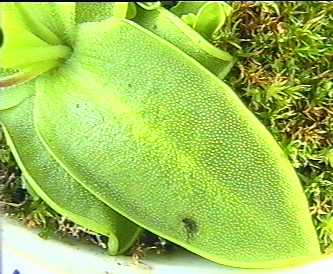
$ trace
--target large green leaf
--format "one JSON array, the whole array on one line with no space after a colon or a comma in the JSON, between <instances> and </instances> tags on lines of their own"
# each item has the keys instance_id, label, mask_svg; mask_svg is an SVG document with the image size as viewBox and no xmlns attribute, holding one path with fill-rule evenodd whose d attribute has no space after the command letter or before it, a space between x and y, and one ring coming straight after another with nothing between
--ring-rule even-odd
<instances>
[{"instance_id":1,"label":"large green leaf","mask_svg":"<svg viewBox=\"0 0 333 274\"><path fill-rule=\"evenodd\" d=\"M303 262L320 254L318 241L310 216L306 199L299 181L287 158L267 130L243 104L230 88L179 49L132 22L112 18L100 23L87 23L79 27L75 51L71 59L58 71L39 78L35 109L35 124L39 135L52 154L64 168L86 188L115 210L141 226L202 256L222 264L241 267L271 267Z\"/></svg>"},{"instance_id":2,"label":"large green leaf","mask_svg":"<svg viewBox=\"0 0 333 274\"><path fill-rule=\"evenodd\" d=\"M36 135L33 125L32 119L33 97L30 97L21 104L15 108L4 111L0 111L0 120L4 127L8 143L29 185L43 200L57 212L78 224L95 232L105 235L109 237L109 253L114 254L123 253L132 245L141 229L115 212L110 208L90 193L61 168L61 166L49 155ZM33 89L32 81L29 86L24 85L26 89ZM26 93L34 93L30 91Z\"/></svg>"},{"instance_id":3,"label":"large green leaf","mask_svg":"<svg viewBox=\"0 0 333 274\"><path fill-rule=\"evenodd\" d=\"M137 7L137 15L133 20L145 28L176 46L187 54L195 59L209 70L220 78L223 79L230 69L233 59L230 54L214 46L196 31L189 26L178 17L166 9L162 7L152 10L146 10L140 7Z\"/></svg>"}]
</instances>

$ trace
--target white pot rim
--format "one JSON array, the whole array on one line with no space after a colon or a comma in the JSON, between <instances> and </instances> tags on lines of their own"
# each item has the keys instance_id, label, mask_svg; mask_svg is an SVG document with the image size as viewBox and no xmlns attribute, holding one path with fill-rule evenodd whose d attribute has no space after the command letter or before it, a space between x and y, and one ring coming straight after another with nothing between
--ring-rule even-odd
<instances>
[{"instance_id":1,"label":"white pot rim","mask_svg":"<svg viewBox=\"0 0 333 274\"><path fill-rule=\"evenodd\" d=\"M1 245L2 269L1 273L8 274L121 274L197 274L201 273L216 274L274 273L287 274L312 274L316 273L325 274L332 274L333 268L333 258L328 260L324 260L304 266L281 270L251 270L230 268L211 262L200 257L185 251L177 251L171 254L155 255L150 255L143 259L142 263L135 262L132 258L123 256L110 256L97 247L84 245L83 243L78 243L72 244L53 239L44 240L37 235L36 231L31 231L14 221L7 218L1 218Z\"/></svg>"}]
</instances>

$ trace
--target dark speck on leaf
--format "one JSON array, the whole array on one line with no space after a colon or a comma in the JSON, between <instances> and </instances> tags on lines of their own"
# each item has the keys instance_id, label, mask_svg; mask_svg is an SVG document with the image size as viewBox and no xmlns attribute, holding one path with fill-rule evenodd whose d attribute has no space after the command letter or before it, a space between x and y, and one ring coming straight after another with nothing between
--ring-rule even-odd
<instances>
[{"instance_id":1,"label":"dark speck on leaf","mask_svg":"<svg viewBox=\"0 0 333 274\"><path fill-rule=\"evenodd\" d=\"M194 237L194 233L195 235L198 231L198 227L197 224L193 219L189 218L185 218L181 220L183 224L187 235L187 239L188 241Z\"/></svg>"}]
</instances>

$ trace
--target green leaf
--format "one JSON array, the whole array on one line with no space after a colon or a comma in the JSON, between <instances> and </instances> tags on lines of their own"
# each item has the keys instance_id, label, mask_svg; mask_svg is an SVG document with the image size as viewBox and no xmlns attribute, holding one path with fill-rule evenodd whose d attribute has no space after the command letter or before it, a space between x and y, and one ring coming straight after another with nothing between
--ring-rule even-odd
<instances>
[{"instance_id":1,"label":"green leaf","mask_svg":"<svg viewBox=\"0 0 333 274\"><path fill-rule=\"evenodd\" d=\"M0 89L3 88L10 87L23 84L37 77L41 74L57 65L58 63L56 62L45 61L41 62L35 63L27 67L20 70L8 69L4 69L7 73L3 75L2 75L0 70Z\"/></svg>"},{"instance_id":2,"label":"green leaf","mask_svg":"<svg viewBox=\"0 0 333 274\"><path fill-rule=\"evenodd\" d=\"M161 6L161 2L160 1L156 1L154 2L136 2L138 5L146 10L153 10L160 7Z\"/></svg>"},{"instance_id":3,"label":"green leaf","mask_svg":"<svg viewBox=\"0 0 333 274\"><path fill-rule=\"evenodd\" d=\"M101 21L107 19L112 16L115 16L119 18L123 18L127 17L131 18L136 15L133 9L133 3L111 2L99 2L95 3L79 2L76 5L76 12L75 19L76 23L91 22L96 22Z\"/></svg>"},{"instance_id":4,"label":"green leaf","mask_svg":"<svg viewBox=\"0 0 333 274\"><path fill-rule=\"evenodd\" d=\"M137 16L132 20L134 21L155 34L171 43L190 56L195 59L201 64L221 79L225 76L225 68L230 66L233 60L232 56L228 53L215 47L198 33L176 16L163 7L153 10L147 11L137 6Z\"/></svg>"},{"instance_id":5,"label":"green leaf","mask_svg":"<svg viewBox=\"0 0 333 274\"><path fill-rule=\"evenodd\" d=\"M74 21L74 8L73 4L32 4L13 3L1 5L1 27L3 34L3 43L0 52L0 66L4 68L9 68L18 69L22 72L29 71L37 76L42 72L46 71L60 64L71 52L70 48L67 46L71 44Z\"/></svg>"},{"instance_id":6,"label":"green leaf","mask_svg":"<svg viewBox=\"0 0 333 274\"><path fill-rule=\"evenodd\" d=\"M17 81L22 82L21 79L18 79L10 76L0 80L0 111L4 110L9 109L18 105L22 102L27 98L33 95L34 91L33 86L34 88L34 83L28 83L24 85L14 86L6 89L2 89L2 83L5 83L6 80L8 84L9 83L15 82ZM15 74L19 78L20 74L19 75Z\"/></svg>"},{"instance_id":7,"label":"green leaf","mask_svg":"<svg viewBox=\"0 0 333 274\"><path fill-rule=\"evenodd\" d=\"M109 237L109 253L114 254L123 253L133 244L141 229L115 212L99 200L84 188L60 167L58 163L49 155L38 138L34 129L32 119L33 97L30 97L17 107L4 111L0 111L0 120L4 127L7 141L21 170L27 182L34 192L40 196L49 206L62 215L76 223L95 232L105 235ZM26 89L34 89L32 82L28 85L24 85ZM35 93L31 90L30 94Z\"/></svg>"},{"instance_id":8,"label":"green leaf","mask_svg":"<svg viewBox=\"0 0 333 274\"><path fill-rule=\"evenodd\" d=\"M197 17L196 23L194 27L195 30L208 39L222 27L225 22L226 16L223 5L221 3L215 2L208 2L202 6L198 12Z\"/></svg>"},{"instance_id":9,"label":"green leaf","mask_svg":"<svg viewBox=\"0 0 333 274\"><path fill-rule=\"evenodd\" d=\"M171 8L171 11L179 17L190 26L192 27L202 35L206 38L209 39L224 25L226 17L227 17L231 14L232 10L231 6L226 3L221 1L215 2L204 1L200 2L184 2L180 1L175 7Z\"/></svg>"},{"instance_id":10,"label":"green leaf","mask_svg":"<svg viewBox=\"0 0 333 274\"><path fill-rule=\"evenodd\" d=\"M283 152L266 129L244 105L231 89L188 55L169 43L130 21L112 18L102 22L81 25L78 31L77 46L71 60L58 71L39 78L36 100L34 121L39 135L52 154L65 169L92 193L119 213L156 234L178 244L195 253L219 263L239 267L274 267L306 262L320 255L319 243L310 217L306 198L296 174Z\"/></svg>"},{"instance_id":11,"label":"green leaf","mask_svg":"<svg viewBox=\"0 0 333 274\"><path fill-rule=\"evenodd\" d=\"M196 15L202 6L208 2L206 1L179 1L179 3L170 9L170 11L179 17L186 15L191 13Z\"/></svg>"},{"instance_id":12,"label":"green leaf","mask_svg":"<svg viewBox=\"0 0 333 274\"><path fill-rule=\"evenodd\" d=\"M186 24L192 28L194 28L195 25L197 20L197 16L195 14L191 13L184 15L180 17Z\"/></svg>"},{"instance_id":13,"label":"green leaf","mask_svg":"<svg viewBox=\"0 0 333 274\"><path fill-rule=\"evenodd\" d=\"M0 66L0 79L2 79L2 78L10 76L18 72L17 70L9 69L1 68Z\"/></svg>"},{"instance_id":14,"label":"green leaf","mask_svg":"<svg viewBox=\"0 0 333 274\"><path fill-rule=\"evenodd\" d=\"M133 2L129 2L128 4L128 8L126 18L129 19L133 19L136 15L137 14L136 9L136 4Z\"/></svg>"}]
</instances>

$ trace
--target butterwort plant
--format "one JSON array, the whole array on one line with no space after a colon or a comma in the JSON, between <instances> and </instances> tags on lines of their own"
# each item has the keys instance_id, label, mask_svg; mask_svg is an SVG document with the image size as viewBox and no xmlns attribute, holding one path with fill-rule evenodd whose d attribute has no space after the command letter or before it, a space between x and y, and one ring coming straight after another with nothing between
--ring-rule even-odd
<instances>
[{"instance_id":1,"label":"butterwort plant","mask_svg":"<svg viewBox=\"0 0 333 274\"><path fill-rule=\"evenodd\" d=\"M205 258L224 265L245 268L260 268L281 267L308 262L321 256L318 239L310 215L306 198L299 180L287 157L267 130L223 81L234 61L231 55L211 44L210 39L219 32L226 18L233 10L224 2L181 2L168 10L158 3L56 3L24 4L14 3L1 5L1 27L3 38L0 54L1 79L0 84L0 119L8 143L29 187L55 211L76 223L97 233L107 236L109 254L114 255L125 253L133 244L144 228Z\"/></svg>"}]
</instances>

